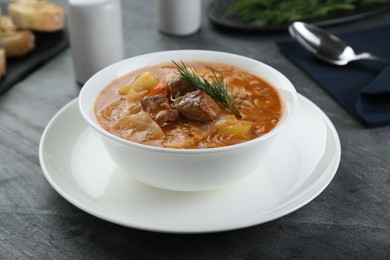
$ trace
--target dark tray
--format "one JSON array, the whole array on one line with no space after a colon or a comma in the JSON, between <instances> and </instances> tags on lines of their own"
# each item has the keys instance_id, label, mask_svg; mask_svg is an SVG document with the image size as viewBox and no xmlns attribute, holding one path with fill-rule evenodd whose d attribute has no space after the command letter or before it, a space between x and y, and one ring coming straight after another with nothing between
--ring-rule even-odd
<instances>
[{"instance_id":1,"label":"dark tray","mask_svg":"<svg viewBox=\"0 0 390 260\"><path fill-rule=\"evenodd\" d=\"M18 58L11 58L7 59L7 70L6 74L0 81L0 94L4 93L18 82L26 77L69 46L68 35L66 29L62 29L64 30L52 33L40 33L34 32L36 45L35 49L25 56ZM1 2L2 11L7 9L5 4Z\"/></svg>"},{"instance_id":2,"label":"dark tray","mask_svg":"<svg viewBox=\"0 0 390 260\"><path fill-rule=\"evenodd\" d=\"M210 5L208 9L208 16L211 21L216 25L224 28L237 30L244 31L262 32L283 31L287 30L289 24L274 25L257 27L249 23L245 23L241 21L236 17L226 15L226 11L228 8L235 0L214 0ZM312 19L303 20L303 21L314 24L318 26L325 26L332 25L354 21L372 16L389 11L390 11L390 5L371 5L373 6L368 6L363 9L362 8L351 11L341 11L328 16L322 18Z\"/></svg>"}]
</instances>

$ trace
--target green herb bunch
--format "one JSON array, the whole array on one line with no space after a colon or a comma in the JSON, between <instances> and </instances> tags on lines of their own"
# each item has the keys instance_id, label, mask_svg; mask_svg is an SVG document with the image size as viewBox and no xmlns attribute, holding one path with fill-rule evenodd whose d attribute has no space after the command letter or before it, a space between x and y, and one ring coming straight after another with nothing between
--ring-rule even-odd
<instances>
[{"instance_id":1,"label":"green herb bunch","mask_svg":"<svg viewBox=\"0 0 390 260\"><path fill-rule=\"evenodd\" d=\"M227 10L227 15L232 15L243 21L258 27L269 25L274 25L287 24L294 21L324 17L338 11L350 11L363 6L378 4L389 4L390 0L237 0L231 4Z\"/></svg>"},{"instance_id":2,"label":"green herb bunch","mask_svg":"<svg viewBox=\"0 0 390 260\"><path fill-rule=\"evenodd\" d=\"M210 82L202 77L193 70L189 68L185 65L183 61L181 61L181 66L174 61L172 61L176 66L178 71L178 75L187 82L206 93L208 95L215 100L220 103L236 116L239 116L238 112L234 108L234 96L229 93L228 84L224 82L223 75L219 80L213 69L212 71L213 75L211 78L211 82Z\"/></svg>"}]
</instances>

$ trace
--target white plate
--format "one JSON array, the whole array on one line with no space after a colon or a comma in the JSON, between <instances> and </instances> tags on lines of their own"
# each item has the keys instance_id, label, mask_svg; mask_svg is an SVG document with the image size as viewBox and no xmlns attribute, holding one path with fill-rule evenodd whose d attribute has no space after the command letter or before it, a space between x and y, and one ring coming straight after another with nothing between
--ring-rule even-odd
<instances>
[{"instance_id":1,"label":"white plate","mask_svg":"<svg viewBox=\"0 0 390 260\"><path fill-rule=\"evenodd\" d=\"M339 139L336 130L328 118L319 108L306 98L300 96L300 107L294 121L280 137L276 145L256 173L232 185L220 189L198 192L182 192L157 189L138 182L118 170L106 152L97 134L86 125L79 112L76 99L72 101L57 113L45 129L40 144L40 163L46 178L57 192L75 206L99 218L125 226L152 231L180 233L194 233L224 231L246 227L266 222L283 216L303 206L320 194L331 181L339 165L341 152Z\"/></svg>"}]
</instances>

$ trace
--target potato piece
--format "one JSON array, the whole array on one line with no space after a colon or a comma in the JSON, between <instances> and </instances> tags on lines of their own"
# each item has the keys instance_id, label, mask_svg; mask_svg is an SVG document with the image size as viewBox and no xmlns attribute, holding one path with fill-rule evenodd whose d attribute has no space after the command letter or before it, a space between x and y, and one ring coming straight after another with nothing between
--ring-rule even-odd
<instances>
[{"instance_id":1,"label":"potato piece","mask_svg":"<svg viewBox=\"0 0 390 260\"><path fill-rule=\"evenodd\" d=\"M252 124L248 122L242 121L238 121L236 122L225 122L217 126L217 131L221 134L225 136L233 136L233 135L240 138L247 139L251 138L252 132Z\"/></svg>"},{"instance_id":2,"label":"potato piece","mask_svg":"<svg viewBox=\"0 0 390 260\"><path fill-rule=\"evenodd\" d=\"M153 76L154 75L150 72L148 71L136 78L136 80L129 86L132 88L139 91L152 89L152 88L156 87L159 82L157 78Z\"/></svg>"},{"instance_id":3,"label":"potato piece","mask_svg":"<svg viewBox=\"0 0 390 260\"><path fill-rule=\"evenodd\" d=\"M119 94L126 94L126 98L129 102L133 102L139 100L147 94L149 90L155 87L156 87L159 82L157 78L155 78L151 72L145 72L137 78L136 79L127 89L126 86L122 86L119 90Z\"/></svg>"},{"instance_id":4,"label":"potato piece","mask_svg":"<svg viewBox=\"0 0 390 260\"><path fill-rule=\"evenodd\" d=\"M135 90L134 88L130 88L128 92L127 93L126 98L129 102L133 102L141 100L143 97L147 95L147 90L139 91Z\"/></svg>"},{"instance_id":5,"label":"potato piece","mask_svg":"<svg viewBox=\"0 0 390 260\"><path fill-rule=\"evenodd\" d=\"M120 88L119 86L118 93L118 94L122 95L126 95L128 92L130 88L129 86L121 86Z\"/></svg>"},{"instance_id":6,"label":"potato piece","mask_svg":"<svg viewBox=\"0 0 390 260\"><path fill-rule=\"evenodd\" d=\"M127 116L120 119L115 123L114 127L118 130L124 132L128 132L128 135L135 135L140 141L149 140L159 139L165 136L165 135L161 128L152 119L146 112L142 111L136 114Z\"/></svg>"}]
</instances>

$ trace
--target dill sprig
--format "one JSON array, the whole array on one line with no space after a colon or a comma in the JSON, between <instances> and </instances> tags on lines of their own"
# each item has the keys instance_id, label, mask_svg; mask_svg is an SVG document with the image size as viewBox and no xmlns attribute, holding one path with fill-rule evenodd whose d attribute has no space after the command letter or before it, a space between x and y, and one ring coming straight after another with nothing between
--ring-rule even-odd
<instances>
[{"instance_id":1,"label":"dill sprig","mask_svg":"<svg viewBox=\"0 0 390 260\"><path fill-rule=\"evenodd\" d=\"M384 6L390 3L390 0L310 0L306 1L298 0L291 0L287 1L283 0L234 0L232 3L227 9L226 14L245 23L249 23L256 27L275 25L288 24L294 21L300 20L324 18L333 15L339 15L345 12L345 14L353 14L352 12L367 8L382 5Z\"/></svg>"},{"instance_id":2,"label":"dill sprig","mask_svg":"<svg viewBox=\"0 0 390 260\"><path fill-rule=\"evenodd\" d=\"M178 71L178 75L183 79L192 85L201 90L215 100L220 103L236 116L240 116L238 112L233 108L234 102L234 96L229 93L228 84L224 82L223 75L219 80L213 69L211 69L213 74L211 78L211 82L210 82L199 75L192 69L190 69L185 65L183 61L181 61L182 66L181 66L172 60L176 67Z\"/></svg>"}]
</instances>

